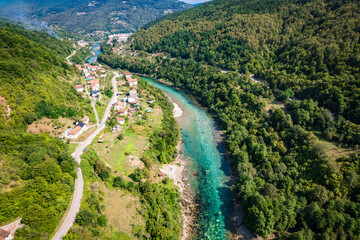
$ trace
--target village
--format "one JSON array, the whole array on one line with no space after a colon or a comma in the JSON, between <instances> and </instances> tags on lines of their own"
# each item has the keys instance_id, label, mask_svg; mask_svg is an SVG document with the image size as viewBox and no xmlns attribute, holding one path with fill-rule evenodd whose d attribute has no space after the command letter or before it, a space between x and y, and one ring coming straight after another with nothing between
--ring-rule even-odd
<instances>
[{"instance_id":1,"label":"village","mask_svg":"<svg viewBox=\"0 0 360 240\"><path fill-rule=\"evenodd\" d=\"M123 125L131 119L142 119L144 114L152 113L152 109L149 105L153 106L154 101L150 100L146 102L141 102L142 99L138 91L138 80L132 76L130 72L125 71L117 80L118 93L114 102L112 102L112 110L109 117L111 117L108 123L112 132L119 132L123 130ZM75 90L84 97L88 97L91 101L93 108L97 101L99 101L103 98L103 94L105 89L100 83L99 79L104 79L107 75L106 70L99 66L91 65L86 63L83 65L75 65L77 69L82 71L83 78L85 83L78 82L75 86ZM89 116L85 116L79 121L74 122L75 127L66 129L62 137L65 140L75 141L79 136L90 128L97 125L92 125L89 123L96 123L95 119L90 120Z\"/></svg>"}]
</instances>

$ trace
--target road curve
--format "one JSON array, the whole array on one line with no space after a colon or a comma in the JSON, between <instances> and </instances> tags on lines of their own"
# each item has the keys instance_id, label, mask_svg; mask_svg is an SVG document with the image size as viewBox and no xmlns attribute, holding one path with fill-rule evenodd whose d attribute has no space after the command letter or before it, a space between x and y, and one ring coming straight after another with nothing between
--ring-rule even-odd
<instances>
[{"instance_id":1,"label":"road curve","mask_svg":"<svg viewBox=\"0 0 360 240\"><path fill-rule=\"evenodd\" d=\"M74 50L70 55L66 57L66 60L69 65L73 65L73 64L72 61L71 63L69 59L74 55L76 54L76 50Z\"/></svg>"},{"instance_id":2,"label":"road curve","mask_svg":"<svg viewBox=\"0 0 360 240\"><path fill-rule=\"evenodd\" d=\"M65 236L67 232L71 227L75 221L76 215L79 211L82 197L83 195L84 183L81 168L77 169L77 178L75 181L75 189L73 197L70 208L64 217L60 227L59 227L52 240L60 240L64 236ZM71 155L79 165L82 162L80 157L84 150L93 140L105 127L105 124L111 110L112 104L115 101L117 94L116 78L120 75L116 72L114 72L115 76L111 79L113 87L113 95L106 109L101 122L95 132L88 137Z\"/></svg>"}]
</instances>

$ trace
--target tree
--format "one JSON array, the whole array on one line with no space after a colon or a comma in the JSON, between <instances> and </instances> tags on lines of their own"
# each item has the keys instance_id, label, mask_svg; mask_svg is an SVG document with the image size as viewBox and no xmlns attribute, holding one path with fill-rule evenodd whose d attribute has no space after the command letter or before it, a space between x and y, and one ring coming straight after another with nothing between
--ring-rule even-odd
<instances>
[{"instance_id":1,"label":"tree","mask_svg":"<svg viewBox=\"0 0 360 240\"><path fill-rule=\"evenodd\" d=\"M97 220L97 224L102 227L105 227L107 225L108 221L106 216L104 215L100 215Z\"/></svg>"},{"instance_id":2,"label":"tree","mask_svg":"<svg viewBox=\"0 0 360 240\"><path fill-rule=\"evenodd\" d=\"M92 223L92 220L93 222L95 216L90 212L87 210L81 210L78 214L75 221L81 226L86 226L91 223Z\"/></svg>"}]
</instances>

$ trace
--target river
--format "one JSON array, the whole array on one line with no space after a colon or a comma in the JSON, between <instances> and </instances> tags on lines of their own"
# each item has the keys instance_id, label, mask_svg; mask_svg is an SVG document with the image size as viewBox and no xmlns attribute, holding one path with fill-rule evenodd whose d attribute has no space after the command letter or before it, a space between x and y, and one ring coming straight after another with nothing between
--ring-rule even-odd
<instances>
[{"instance_id":1,"label":"river","mask_svg":"<svg viewBox=\"0 0 360 240\"><path fill-rule=\"evenodd\" d=\"M229 231L233 231L231 219L234 211L233 198L229 183L230 169L224 155L224 150L217 137L216 125L212 117L204 109L200 107L186 94L148 77L140 77L149 83L163 90L183 111L183 115L176 119L181 129L183 139L182 146L184 157L189 157L190 161L187 173L190 185L195 195L197 202L200 206L196 221L197 239L227 239Z\"/></svg>"},{"instance_id":2,"label":"river","mask_svg":"<svg viewBox=\"0 0 360 240\"><path fill-rule=\"evenodd\" d=\"M100 42L95 42L94 45L91 50L91 51L96 54L95 55L91 57L90 57L85 61L88 62L89 64L93 64L97 61L97 57L102 53L100 46Z\"/></svg>"}]
</instances>

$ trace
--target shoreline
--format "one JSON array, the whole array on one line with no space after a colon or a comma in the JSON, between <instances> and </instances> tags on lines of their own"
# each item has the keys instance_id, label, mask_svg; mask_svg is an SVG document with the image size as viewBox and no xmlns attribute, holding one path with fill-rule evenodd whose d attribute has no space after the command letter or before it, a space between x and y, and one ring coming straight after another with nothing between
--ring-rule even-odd
<instances>
[{"instance_id":1,"label":"shoreline","mask_svg":"<svg viewBox=\"0 0 360 240\"><path fill-rule=\"evenodd\" d=\"M183 224L183 231L181 239L184 240L191 239L191 237L195 228L196 211L197 207L195 203L195 198L193 193L188 182L188 178L186 176L185 172L189 163L188 159L182 155L182 149L181 145L182 143L181 138L176 148L178 151L178 155L173 163L163 165L160 169L161 172L166 175L169 179L173 181L175 185L179 188L181 203L181 213Z\"/></svg>"},{"instance_id":2,"label":"shoreline","mask_svg":"<svg viewBox=\"0 0 360 240\"><path fill-rule=\"evenodd\" d=\"M245 225L243 220L244 216L244 212L243 207L240 202L240 201L233 192L233 203L234 211L232 215L231 221L234 228L234 232L228 232L229 240L248 239L256 239L255 235L251 233ZM218 120L214 115L210 113L208 108L201 105L193 95L189 92L175 87L173 83L170 83L160 79L155 79L161 83L174 88L177 90L186 94L190 97L197 106L205 110L211 116L214 121L214 125L215 135L217 141L224 149L224 156L229 166L230 172L229 180L232 182L234 181L235 177L232 170L229 157L225 147L224 140L224 134L220 127ZM136 74L144 77L154 78L148 75L140 74ZM165 94L170 100L174 105L174 101L166 94ZM193 203L195 206L195 198L193 198ZM195 229L193 221L192 229ZM185 224L184 216L182 210L183 219ZM180 196L183 202L183 195ZM195 210L193 214L195 217ZM185 231L185 225L184 227L184 233ZM176 160L174 164L178 161ZM183 237L182 239L187 239ZM177 165L174 166L178 167ZM184 184L184 182L181 183Z\"/></svg>"},{"instance_id":3,"label":"shoreline","mask_svg":"<svg viewBox=\"0 0 360 240\"><path fill-rule=\"evenodd\" d=\"M181 207L181 213L183 224L183 231L181 239L183 240L190 239L192 235L195 228L196 211L197 207L195 203L195 196L188 182L188 178L186 176L186 171L189 164L189 159L184 157L182 151L182 139L181 136L176 149L178 154L174 162L170 164L166 164L161 167L160 171L173 181L178 188L180 193ZM183 111L175 101L169 96L165 92L165 94L174 106L173 113L174 118L178 118L183 115Z\"/></svg>"}]
</instances>

